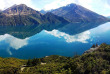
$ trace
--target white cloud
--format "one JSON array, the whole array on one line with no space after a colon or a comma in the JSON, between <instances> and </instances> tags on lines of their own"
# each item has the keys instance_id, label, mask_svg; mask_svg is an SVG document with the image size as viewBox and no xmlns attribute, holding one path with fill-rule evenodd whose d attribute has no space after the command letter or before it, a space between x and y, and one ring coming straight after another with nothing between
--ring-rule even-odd
<instances>
[{"instance_id":1,"label":"white cloud","mask_svg":"<svg viewBox=\"0 0 110 74\"><path fill-rule=\"evenodd\" d=\"M33 0L0 0L0 9L4 10L5 9L9 7L10 7L15 4L19 5L20 4L25 4L30 7L35 8L33 9L40 10L38 8L34 7L34 6L31 1Z\"/></svg>"},{"instance_id":2,"label":"white cloud","mask_svg":"<svg viewBox=\"0 0 110 74\"><path fill-rule=\"evenodd\" d=\"M91 5L93 1L91 0L77 0L77 4L78 4L84 7L92 10L92 6Z\"/></svg>"},{"instance_id":3,"label":"white cloud","mask_svg":"<svg viewBox=\"0 0 110 74\"><path fill-rule=\"evenodd\" d=\"M47 10L59 8L59 7L64 6L71 3L75 2L77 0L56 0L51 3L46 5L45 5L44 9Z\"/></svg>"},{"instance_id":4,"label":"white cloud","mask_svg":"<svg viewBox=\"0 0 110 74\"><path fill-rule=\"evenodd\" d=\"M21 48L29 43L27 42L28 40L28 38L24 39L19 39L12 36L8 34L4 34L6 35L0 35L0 42L3 41L4 41L10 45L10 47L11 47L17 50L20 48Z\"/></svg>"},{"instance_id":5,"label":"white cloud","mask_svg":"<svg viewBox=\"0 0 110 74\"><path fill-rule=\"evenodd\" d=\"M66 5L71 3L75 3L80 5L95 12L105 16L109 16L108 15L110 16L110 0L35 0L37 1L33 0L0 0L0 9L4 10L2 9L7 8L15 4L25 4L30 7L31 7L36 10L41 10L42 9L49 10L58 8Z\"/></svg>"},{"instance_id":6,"label":"white cloud","mask_svg":"<svg viewBox=\"0 0 110 74\"><path fill-rule=\"evenodd\" d=\"M90 35L89 37L90 33L91 32L87 31L76 35L71 36L73 35L69 35L65 33L61 32L58 31L58 30L55 30L51 31L44 31L47 33L59 38L63 37L66 41L66 42L70 43L78 41L77 42L87 43L87 40L90 39Z\"/></svg>"},{"instance_id":7,"label":"white cloud","mask_svg":"<svg viewBox=\"0 0 110 74\"><path fill-rule=\"evenodd\" d=\"M80 5L90 10L102 15L106 16L110 16L110 0L52 0L54 1L50 3L45 5L44 8L45 10L49 10L58 8L64 6L68 4L73 3Z\"/></svg>"},{"instance_id":8,"label":"white cloud","mask_svg":"<svg viewBox=\"0 0 110 74\"><path fill-rule=\"evenodd\" d=\"M51 3L46 5L45 5L44 9L47 10L59 8L59 7L64 6L71 3L75 3L85 7L89 9L92 9L91 5L92 1L93 0L56 0Z\"/></svg>"},{"instance_id":9,"label":"white cloud","mask_svg":"<svg viewBox=\"0 0 110 74\"><path fill-rule=\"evenodd\" d=\"M7 50L7 53L8 51L9 55L13 55L12 52L11 53L9 46Z\"/></svg>"},{"instance_id":10,"label":"white cloud","mask_svg":"<svg viewBox=\"0 0 110 74\"><path fill-rule=\"evenodd\" d=\"M104 10L106 14L104 15L106 16L110 16L110 11L107 10L110 9L110 1L108 2L109 1L105 2L104 7L103 5L104 9ZM109 13L106 13L107 11Z\"/></svg>"}]
</instances>

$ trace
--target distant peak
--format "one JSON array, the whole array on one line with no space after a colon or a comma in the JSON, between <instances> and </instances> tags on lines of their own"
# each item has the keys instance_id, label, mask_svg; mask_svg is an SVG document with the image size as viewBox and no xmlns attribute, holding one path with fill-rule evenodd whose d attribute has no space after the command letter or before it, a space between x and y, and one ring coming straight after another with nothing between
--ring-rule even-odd
<instances>
[{"instance_id":1,"label":"distant peak","mask_svg":"<svg viewBox=\"0 0 110 74\"><path fill-rule=\"evenodd\" d=\"M18 4L20 5L15 4L9 8L21 7L29 7L24 4Z\"/></svg>"},{"instance_id":2,"label":"distant peak","mask_svg":"<svg viewBox=\"0 0 110 74\"><path fill-rule=\"evenodd\" d=\"M20 6L26 6L28 5L22 4L17 5Z\"/></svg>"},{"instance_id":3,"label":"distant peak","mask_svg":"<svg viewBox=\"0 0 110 74\"><path fill-rule=\"evenodd\" d=\"M7 9L3 11L5 14L9 16L14 15L26 15L39 13L40 12L35 12L37 11L33 9L24 4L20 4L18 5L14 5Z\"/></svg>"},{"instance_id":4,"label":"distant peak","mask_svg":"<svg viewBox=\"0 0 110 74\"><path fill-rule=\"evenodd\" d=\"M72 3L67 5L69 7L73 6L77 6L77 4Z\"/></svg>"},{"instance_id":5,"label":"distant peak","mask_svg":"<svg viewBox=\"0 0 110 74\"><path fill-rule=\"evenodd\" d=\"M45 14L52 14L54 13L48 12Z\"/></svg>"},{"instance_id":6,"label":"distant peak","mask_svg":"<svg viewBox=\"0 0 110 74\"><path fill-rule=\"evenodd\" d=\"M48 12L44 15L46 16L50 16L55 15L53 13L49 12Z\"/></svg>"},{"instance_id":7,"label":"distant peak","mask_svg":"<svg viewBox=\"0 0 110 74\"><path fill-rule=\"evenodd\" d=\"M2 11L0 8L0 13Z\"/></svg>"},{"instance_id":8,"label":"distant peak","mask_svg":"<svg viewBox=\"0 0 110 74\"><path fill-rule=\"evenodd\" d=\"M11 7L17 6L17 4L15 4Z\"/></svg>"}]
</instances>

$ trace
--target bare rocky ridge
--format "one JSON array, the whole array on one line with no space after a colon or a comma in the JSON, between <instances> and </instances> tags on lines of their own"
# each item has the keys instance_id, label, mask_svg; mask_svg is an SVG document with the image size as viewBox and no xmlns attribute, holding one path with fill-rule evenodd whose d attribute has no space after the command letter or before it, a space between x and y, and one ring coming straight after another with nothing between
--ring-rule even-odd
<instances>
[{"instance_id":1,"label":"bare rocky ridge","mask_svg":"<svg viewBox=\"0 0 110 74\"><path fill-rule=\"evenodd\" d=\"M109 20L105 17L94 12L79 5L75 4L71 3L73 4L70 4L66 6L61 7L57 9L52 10L51 12L56 15L64 18L71 22L98 22L103 21L107 21Z\"/></svg>"},{"instance_id":2,"label":"bare rocky ridge","mask_svg":"<svg viewBox=\"0 0 110 74\"><path fill-rule=\"evenodd\" d=\"M84 52L84 54L91 53L95 51L101 47L99 45L98 47L92 48L91 48L88 50Z\"/></svg>"},{"instance_id":3,"label":"bare rocky ridge","mask_svg":"<svg viewBox=\"0 0 110 74\"><path fill-rule=\"evenodd\" d=\"M53 10L49 13L47 13L44 15L38 11L35 10L23 4L19 4L21 5L13 5L13 6L8 8L0 13L0 25L31 25L46 24L60 24L58 23L62 24L79 22L104 22L108 21L108 18L106 18L91 11L87 9L75 4L71 4L64 7L58 8L60 9Z\"/></svg>"},{"instance_id":4,"label":"bare rocky ridge","mask_svg":"<svg viewBox=\"0 0 110 74\"><path fill-rule=\"evenodd\" d=\"M41 13L29 7L24 4L19 4L21 5L14 5L11 7L3 11L3 13L7 15L7 16L16 15L24 15L35 14L39 14Z\"/></svg>"},{"instance_id":5,"label":"bare rocky ridge","mask_svg":"<svg viewBox=\"0 0 110 74\"><path fill-rule=\"evenodd\" d=\"M13 5L13 6L8 8L0 13L0 25L31 25L46 24L54 24L58 23L56 24L61 23L67 23L69 22L62 17L57 16L56 18L56 15L52 14L51 13L48 17L47 14L45 18L45 15L41 14L40 12L33 9L23 4L19 4L21 5Z\"/></svg>"},{"instance_id":6,"label":"bare rocky ridge","mask_svg":"<svg viewBox=\"0 0 110 74\"><path fill-rule=\"evenodd\" d=\"M0 10L1 13L3 11L1 10Z\"/></svg>"}]
</instances>

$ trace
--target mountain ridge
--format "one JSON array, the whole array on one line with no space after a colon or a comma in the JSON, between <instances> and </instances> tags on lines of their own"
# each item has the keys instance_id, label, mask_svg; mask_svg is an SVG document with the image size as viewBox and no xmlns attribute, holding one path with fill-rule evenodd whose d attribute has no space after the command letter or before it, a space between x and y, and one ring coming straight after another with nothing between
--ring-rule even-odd
<instances>
[{"instance_id":1,"label":"mountain ridge","mask_svg":"<svg viewBox=\"0 0 110 74\"><path fill-rule=\"evenodd\" d=\"M70 4L66 6L53 10L52 9L49 13L45 14L40 13L40 12L33 9L29 7L24 4L19 4L21 5L14 5L1 12L0 13L0 25L29 25L33 24L31 25L35 24L33 25L47 24L51 24L66 23L84 22L97 22L108 21L108 19L103 16L97 14L81 6L74 4Z\"/></svg>"},{"instance_id":2,"label":"mountain ridge","mask_svg":"<svg viewBox=\"0 0 110 74\"><path fill-rule=\"evenodd\" d=\"M60 16L66 19L71 22L90 22L99 21L100 23L100 19L102 21L106 21L107 19L107 21L109 20L105 17L94 12L79 5L73 3L71 4L70 4L66 6L61 7L57 9L55 9L51 11L49 11L58 16Z\"/></svg>"},{"instance_id":3,"label":"mountain ridge","mask_svg":"<svg viewBox=\"0 0 110 74\"><path fill-rule=\"evenodd\" d=\"M106 17L109 18L110 18L110 16Z\"/></svg>"},{"instance_id":4,"label":"mountain ridge","mask_svg":"<svg viewBox=\"0 0 110 74\"><path fill-rule=\"evenodd\" d=\"M64 18L58 16L57 18L53 16L55 15L53 14L51 14L51 17L54 17L50 19L50 20L54 21L52 22L48 21L48 19L44 17L46 16L40 13L40 12L33 9L23 4L19 4L21 5L13 5L12 7L8 8L0 13L0 25L27 25L36 24L34 25L43 24L49 24L53 23L51 24L61 23L65 22L68 23L68 21L64 19ZM53 18L56 19L58 20L56 21L57 20L53 20ZM61 20L60 21L61 18L63 19Z\"/></svg>"},{"instance_id":5,"label":"mountain ridge","mask_svg":"<svg viewBox=\"0 0 110 74\"><path fill-rule=\"evenodd\" d=\"M10 7L3 11L4 14L9 15L23 15L36 14L36 13L39 14L41 13L29 7L24 4L19 4L21 5L14 5Z\"/></svg>"}]
</instances>

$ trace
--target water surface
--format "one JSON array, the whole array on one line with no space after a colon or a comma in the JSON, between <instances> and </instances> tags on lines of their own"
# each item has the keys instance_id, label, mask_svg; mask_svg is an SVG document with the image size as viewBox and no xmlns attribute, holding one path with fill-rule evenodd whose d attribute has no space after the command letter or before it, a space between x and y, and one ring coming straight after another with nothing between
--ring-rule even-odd
<instances>
[{"instance_id":1,"label":"water surface","mask_svg":"<svg viewBox=\"0 0 110 74\"><path fill-rule=\"evenodd\" d=\"M109 22L107 23L78 23L62 25L42 25L37 26L33 25L29 26L0 26L0 56L3 57L13 57L23 59L35 58L40 58L45 56L54 55L58 55L71 57L75 55L73 54L77 54L76 53L80 55L84 53L84 51L88 50L94 43L96 43L100 44L106 42L104 43L110 44L110 24Z\"/></svg>"}]
</instances>

